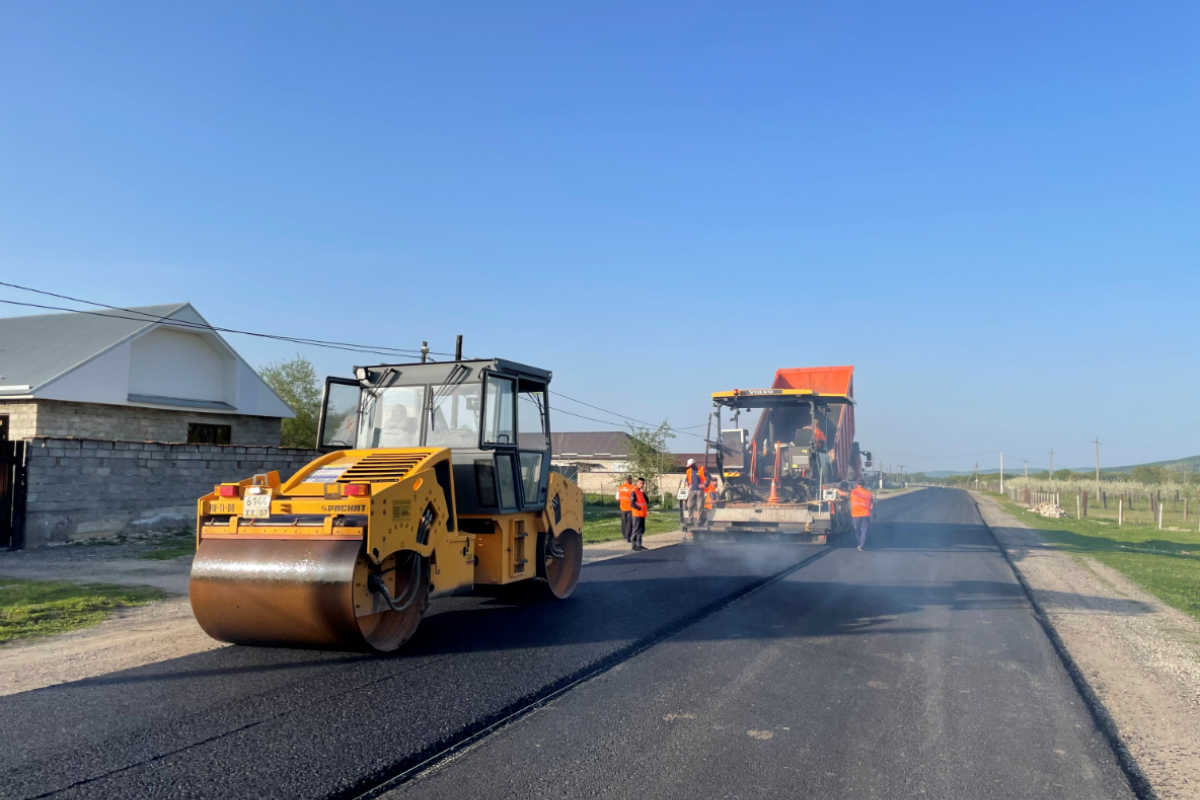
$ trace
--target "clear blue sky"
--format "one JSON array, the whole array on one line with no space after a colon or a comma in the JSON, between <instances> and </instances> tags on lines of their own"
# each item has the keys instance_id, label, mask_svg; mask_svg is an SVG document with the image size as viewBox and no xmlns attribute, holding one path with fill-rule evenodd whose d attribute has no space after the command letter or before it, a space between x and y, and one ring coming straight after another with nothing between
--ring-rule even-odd
<instances>
[{"instance_id":1,"label":"clear blue sky","mask_svg":"<svg viewBox=\"0 0 1200 800\"><path fill-rule=\"evenodd\" d=\"M711 390L768 385L776 367L854 363L861 444L912 470L996 465L996 450L1043 467L1053 446L1056 465L1087 466L1098 434L1109 465L1200 454L1197 296L1200 289L1200 4L1090 2L522 3L6 3L0 4L0 278L119 305L190 300L214 324L307 336L448 350L461 332L471 355L500 355L554 369L557 390L643 419L702 424ZM231 342L256 366L292 355L297 348L232 337ZM346 374L355 357L307 349L321 372ZM560 416L559 430L598 427ZM5 289L0 298L38 301Z\"/></svg>"}]
</instances>

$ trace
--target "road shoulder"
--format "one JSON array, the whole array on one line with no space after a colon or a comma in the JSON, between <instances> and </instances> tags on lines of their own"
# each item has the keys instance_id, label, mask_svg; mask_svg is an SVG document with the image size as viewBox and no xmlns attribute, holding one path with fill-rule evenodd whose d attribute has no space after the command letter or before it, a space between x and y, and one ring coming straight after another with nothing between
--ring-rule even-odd
<instances>
[{"instance_id":1,"label":"road shoulder","mask_svg":"<svg viewBox=\"0 0 1200 800\"><path fill-rule=\"evenodd\" d=\"M1200 675L1200 626L1190 616L1167 606L1117 572L1089 558L1075 556L1055 549L1037 532L1005 511L991 498L972 492L983 518L1031 590L1087 682L1109 714L1120 737L1161 800L1200 798Z\"/></svg>"}]
</instances>

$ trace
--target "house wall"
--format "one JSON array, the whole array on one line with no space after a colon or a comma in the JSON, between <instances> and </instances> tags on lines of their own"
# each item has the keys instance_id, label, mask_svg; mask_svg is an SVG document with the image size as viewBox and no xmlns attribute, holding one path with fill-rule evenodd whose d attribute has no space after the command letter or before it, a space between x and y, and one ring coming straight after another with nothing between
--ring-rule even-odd
<instances>
[{"instance_id":1,"label":"house wall","mask_svg":"<svg viewBox=\"0 0 1200 800\"><path fill-rule=\"evenodd\" d=\"M37 404L30 402L11 402L0 401L0 415L8 416L10 425L9 436L11 440L29 439L36 434L37 416Z\"/></svg>"},{"instance_id":2,"label":"house wall","mask_svg":"<svg viewBox=\"0 0 1200 800\"><path fill-rule=\"evenodd\" d=\"M36 431L23 437L13 434L13 438L27 438L34 436L91 438L140 442L187 442L188 423L231 425L231 445L278 446L280 440L281 422L279 418L183 411L64 401L40 400L36 402Z\"/></svg>"},{"instance_id":3,"label":"house wall","mask_svg":"<svg viewBox=\"0 0 1200 800\"><path fill-rule=\"evenodd\" d=\"M38 437L32 440L28 449L25 541L27 547L122 534L194 529L196 501L212 491L215 484L244 479L261 472L278 471L284 481L317 456L317 451L264 447L199 445Z\"/></svg>"}]
</instances>

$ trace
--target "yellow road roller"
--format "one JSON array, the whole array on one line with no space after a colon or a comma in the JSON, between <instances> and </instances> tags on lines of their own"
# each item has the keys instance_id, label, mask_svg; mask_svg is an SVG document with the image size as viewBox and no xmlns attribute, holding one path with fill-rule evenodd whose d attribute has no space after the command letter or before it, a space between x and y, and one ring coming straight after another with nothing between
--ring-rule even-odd
<instances>
[{"instance_id":1,"label":"yellow road roller","mask_svg":"<svg viewBox=\"0 0 1200 800\"><path fill-rule=\"evenodd\" d=\"M198 501L197 548L190 579L190 598L197 622L213 638L239 644L393 652L411 637L432 598L523 581L538 581L552 598L568 598L578 582L582 560L583 494L574 483L551 471L548 389L551 372L500 359L458 360L449 362L356 367L354 379L327 378L318 431L318 447L324 454L283 483L275 471L219 486Z\"/></svg>"}]
</instances>

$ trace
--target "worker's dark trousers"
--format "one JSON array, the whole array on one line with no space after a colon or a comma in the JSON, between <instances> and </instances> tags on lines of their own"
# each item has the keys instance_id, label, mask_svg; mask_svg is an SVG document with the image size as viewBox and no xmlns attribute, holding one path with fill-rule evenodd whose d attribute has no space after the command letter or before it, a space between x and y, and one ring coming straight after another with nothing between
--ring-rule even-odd
<instances>
[{"instance_id":1,"label":"worker's dark trousers","mask_svg":"<svg viewBox=\"0 0 1200 800\"><path fill-rule=\"evenodd\" d=\"M643 546L642 542L645 531L645 525L646 521L645 517L639 517L633 516L630 539L630 543L635 547L639 547Z\"/></svg>"},{"instance_id":2,"label":"worker's dark trousers","mask_svg":"<svg viewBox=\"0 0 1200 800\"><path fill-rule=\"evenodd\" d=\"M870 522L870 516L862 516L858 517L852 517L852 522L857 540L857 545L860 549L865 547L867 534Z\"/></svg>"},{"instance_id":3,"label":"worker's dark trousers","mask_svg":"<svg viewBox=\"0 0 1200 800\"><path fill-rule=\"evenodd\" d=\"M631 541L632 530L633 526L632 521L633 519L631 511L620 511L621 527L622 538L627 542Z\"/></svg>"}]
</instances>

